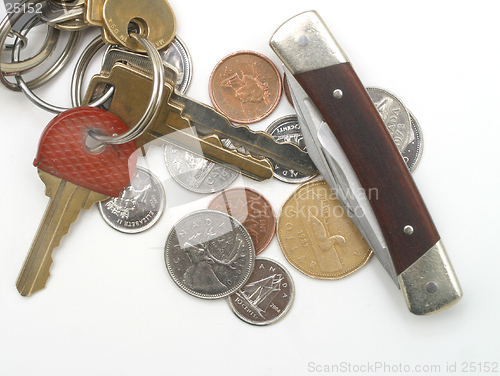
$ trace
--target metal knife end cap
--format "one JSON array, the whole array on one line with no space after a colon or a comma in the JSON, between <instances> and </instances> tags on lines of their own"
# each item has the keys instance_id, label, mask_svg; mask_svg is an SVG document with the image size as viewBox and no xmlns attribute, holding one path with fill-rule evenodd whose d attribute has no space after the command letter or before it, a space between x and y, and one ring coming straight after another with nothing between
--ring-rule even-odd
<instances>
[{"instance_id":1,"label":"metal knife end cap","mask_svg":"<svg viewBox=\"0 0 500 376\"><path fill-rule=\"evenodd\" d=\"M428 315L442 311L450 307L459 301L462 296L462 292L459 282L440 239L435 245L402 273L398 277L409 311L416 315Z\"/></svg>"},{"instance_id":2,"label":"metal knife end cap","mask_svg":"<svg viewBox=\"0 0 500 376\"><path fill-rule=\"evenodd\" d=\"M347 62L349 61L347 57L330 32L317 12L313 11L309 11L300 14L292 18L279 27L271 39L270 46L290 71L293 75L305 72Z\"/></svg>"}]
</instances>

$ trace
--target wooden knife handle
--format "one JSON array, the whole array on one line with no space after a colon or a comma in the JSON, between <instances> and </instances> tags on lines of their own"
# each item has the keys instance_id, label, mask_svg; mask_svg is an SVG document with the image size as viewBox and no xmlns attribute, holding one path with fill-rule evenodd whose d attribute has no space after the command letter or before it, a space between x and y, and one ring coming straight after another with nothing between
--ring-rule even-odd
<instances>
[{"instance_id":1,"label":"wooden knife handle","mask_svg":"<svg viewBox=\"0 0 500 376\"><path fill-rule=\"evenodd\" d=\"M323 116L345 152L369 199L384 235L398 275L405 270L439 241L440 237L415 184L399 152L378 112L349 62L347 62L294 75ZM334 96L336 89L338 94Z\"/></svg>"}]
</instances>

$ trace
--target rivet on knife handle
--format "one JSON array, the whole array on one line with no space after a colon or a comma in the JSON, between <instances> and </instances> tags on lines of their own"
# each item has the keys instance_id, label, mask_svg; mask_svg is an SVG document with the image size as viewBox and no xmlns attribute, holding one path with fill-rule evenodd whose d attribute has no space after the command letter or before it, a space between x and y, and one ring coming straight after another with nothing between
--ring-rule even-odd
<instances>
[{"instance_id":1,"label":"rivet on knife handle","mask_svg":"<svg viewBox=\"0 0 500 376\"><path fill-rule=\"evenodd\" d=\"M365 192L374 192L368 198L388 248L410 311L418 315L433 313L444 309L456 303L461 298L461 290L445 252L438 233L414 182L376 109L346 56L317 13L312 11L299 14L282 25L271 39L271 46L306 94L306 101L314 104L312 111L319 112L341 147ZM306 123L309 130L317 134L319 125ZM311 104L297 103L305 111L311 110ZM320 153L331 153L323 144ZM318 144L307 145L307 149L318 148ZM317 166L321 173L322 168Z\"/></svg>"}]
</instances>

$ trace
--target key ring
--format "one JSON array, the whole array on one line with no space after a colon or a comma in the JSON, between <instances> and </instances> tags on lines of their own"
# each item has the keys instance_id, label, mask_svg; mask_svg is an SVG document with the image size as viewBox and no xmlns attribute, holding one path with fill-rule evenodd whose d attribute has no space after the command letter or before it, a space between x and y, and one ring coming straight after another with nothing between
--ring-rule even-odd
<instances>
[{"instance_id":1,"label":"key ring","mask_svg":"<svg viewBox=\"0 0 500 376\"><path fill-rule=\"evenodd\" d=\"M81 31L76 31L71 34L67 47L61 55L56 63L47 71L36 79L30 82L30 83L34 81L39 86L53 78L63 67L67 65L68 61L75 51L81 36ZM49 112L58 113L68 110L66 108L55 106L44 101L34 94L29 85L29 83L26 83L20 74L16 74L15 77L17 85L24 93L32 103ZM18 43L12 53L12 59L15 63L19 61L20 53L20 47Z\"/></svg>"},{"instance_id":2,"label":"key ring","mask_svg":"<svg viewBox=\"0 0 500 376\"><path fill-rule=\"evenodd\" d=\"M112 144L122 144L133 140L137 138L142 134L158 112L162 103L164 84L164 73L162 61L159 53L152 42L140 35L135 33L130 33L129 36L135 39L143 46L152 62L153 68L153 88L151 98L147 108L144 114L137 124L126 132L117 136L109 136L103 135L91 130L88 134L94 139L103 143Z\"/></svg>"},{"instance_id":3,"label":"key ring","mask_svg":"<svg viewBox=\"0 0 500 376\"><path fill-rule=\"evenodd\" d=\"M75 67L72 78L71 87L71 99L73 107L78 107L82 105L81 89L83 82L83 77L90 62L99 49L100 49L107 44L103 40L101 35L99 35L89 43L82 53ZM112 95L114 91L114 87L110 87L98 100L87 105L87 106L98 107L107 101Z\"/></svg>"},{"instance_id":4,"label":"key ring","mask_svg":"<svg viewBox=\"0 0 500 376\"><path fill-rule=\"evenodd\" d=\"M117 46L107 44L103 42L101 37L99 36L92 40L82 53L75 67L72 78L71 89L71 96L72 106L76 107L81 106L83 102L82 97L81 90L86 72L91 61L102 46L107 46L105 56L110 49ZM192 74L191 59L189 52L180 37L176 36L169 46L173 46L173 51L179 51L180 58L176 58L183 61L184 66L179 69L182 79L176 83L176 88L181 94L185 93L190 82ZM114 91L114 86L107 86L103 95L95 102L87 105L94 106L94 103L101 102L101 104L105 103L112 95ZM169 48L159 51L163 62L172 63L176 69L175 60L170 62L168 55ZM175 52L171 53L175 57Z\"/></svg>"},{"instance_id":5,"label":"key ring","mask_svg":"<svg viewBox=\"0 0 500 376\"><path fill-rule=\"evenodd\" d=\"M24 73L32 69L41 64L49 58L55 49L60 35L60 31L49 25L44 44L38 53L34 56L16 63L0 63L2 72L6 75L14 75L18 73ZM21 42L20 48L22 49L27 42L27 37L17 32L14 33L16 38L11 49L15 49L17 44ZM28 22L26 28L27 32L41 22L36 14Z\"/></svg>"},{"instance_id":6,"label":"key ring","mask_svg":"<svg viewBox=\"0 0 500 376\"><path fill-rule=\"evenodd\" d=\"M18 12L11 15L7 14L4 18L0 24L0 53L4 50L5 42L8 36L12 34L12 29L15 24L24 14L23 12ZM9 82L5 77L3 71L0 70L0 81L8 88L15 91L20 91L19 87L15 84ZM18 3L19 5L19 9L25 9L24 5L27 3L37 4L45 0L22 0ZM17 39L16 39L12 46L13 50L18 46Z\"/></svg>"},{"instance_id":7,"label":"key ring","mask_svg":"<svg viewBox=\"0 0 500 376\"><path fill-rule=\"evenodd\" d=\"M8 34L8 37L12 38L17 37L20 41L21 45L21 49L23 49L27 46L28 42L27 38L23 36L18 32L14 30L10 30ZM7 50L11 50L16 46L13 44L5 44L3 49Z\"/></svg>"},{"instance_id":8,"label":"key ring","mask_svg":"<svg viewBox=\"0 0 500 376\"><path fill-rule=\"evenodd\" d=\"M26 83L29 88L32 89L38 88L49 81L58 74L61 69L65 66L70 58L76 50L79 39L81 35L80 32L73 32L70 36L68 43L58 59L47 71L38 77ZM6 16L2 21L0 25L0 51L2 51L6 39L16 22L25 14L19 11L12 16ZM22 90L18 83L13 83L7 80L3 71L0 70L0 80L9 90L18 91ZM37 4L45 0L21 0L19 3L20 9L24 9L23 5L27 3ZM18 47L17 38L14 44L13 54ZM26 26L22 28L25 30ZM19 56L19 51L17 55Z\"/></svg>"}]
</instances>

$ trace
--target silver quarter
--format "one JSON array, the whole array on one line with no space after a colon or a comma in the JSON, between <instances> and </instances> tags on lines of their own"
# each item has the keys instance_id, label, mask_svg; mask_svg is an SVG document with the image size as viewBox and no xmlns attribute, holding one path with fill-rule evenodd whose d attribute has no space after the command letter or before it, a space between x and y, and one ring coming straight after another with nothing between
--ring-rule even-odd
<instances>
[{"instance_id":1,"label":"silver quarter","mask_svg":"<svg viewBox=\"0 0 500 376\"><path fill-rule=\"evenodd\" d=\"M165 194L162 184L154 174L142 167L137 167L132 177L130 184L120 193L119 197L113 197L107 200L99 202L99 207L102 217L112 228L125 233L136 233L144 231L153 226L159 219L164 211L165 203Z\"/></svg>"},{"instance_id":2,"label":"silver quarter","mask_svg":"<svg viewBox=\"0 0 500 376\"><path fill-rule=\"evenodd\" d=\"M292 305L295 293L295 289L292 277L286 269L280 264L273 260L265 258L256 258L254 269L249 279L244 286L233 294L226 298L230 307L237 317L246 322L255 325L269 325L279 320L288 312Z\"/></svg>"},{"instance_id":3,"label":"silver quarter","mask_svg":"<svg viewBox=\"0 0 500 376\"><path fill-rule=\"evenodd\" d=\"M401 101L393 94L383 89L372 87L365 88L378 111L400 153L404 151L410 142L413 134L408 111Z\"/></svg>"},{"instance_id":4,"label":"silver quarter","mask_svg":"<svg viewBox=\"0 0 500 376\"><path fill-rule=\"evenodd\" d=\"M212 193L220 191L226 188L235 181L239 173L222 165L211 162L197 155L171 144L166 144L164 153L166 165L172 178L181 186L193 192L200 193Z\"/></svg>"},{"instance_id":5,"label":"silver quarter","mask_svg":"<svg viewBox=\"0 0 500 376\"><path fill-rule=\"evenodd\" d=\"M255 255L252 241L246 229L234 218L224 213L210 210L200 210L184 217L174 225L168 236L165 247L165 260L168 271L175 283L183 290L193 296L206 299L213 299L225 297L235 292L245 284L250 276L254 267Z\"/></svg>"},{"instance_id":6,"label":"silver quarter","mask_svg":"<svg viewBox=\"0 0 500 376\"><path fill-rule=\"evenodd\" d=\"M287 142L295 144L305 151L306 147L300 128L298 121L297 116L293 115L287 115L289 116L284 116L274 121L266 130L277 142L282 143ZM271 160L274 170L273 174L276 179L288 183L302 183L307 181L318 174L307 175L303 175L292 169L283 168L276 164Z\"/></svg>"}]
</instances>

